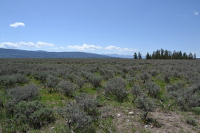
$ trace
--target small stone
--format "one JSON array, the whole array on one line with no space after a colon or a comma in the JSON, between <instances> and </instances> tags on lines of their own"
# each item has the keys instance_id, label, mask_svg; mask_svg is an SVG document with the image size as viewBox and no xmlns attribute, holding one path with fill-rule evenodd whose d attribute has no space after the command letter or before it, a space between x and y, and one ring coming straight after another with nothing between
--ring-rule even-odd
<instances>
[{"instance_id":1,"label":"small stone","mask_svg":"<svg viewBox=\"0 0 200 133\"><path fill-rule=\"evenodd\" d=\"M150 125L145 125L144 128L148 128L149 126Z\"/></svg>"},{"instance_id":2,"label":"small stone","mask_svg":"<svg viewBox=\"0 0 200 133\"><path fill-rule=\"evenodd\" d=\"M134 112L129 112L128 115L134 115Z\"/></svg>"},{"instance_id":3,"label":"small stone","mask_svg":"<svg viewBox=\"0 0 200 133\"><path fill-rule=\"evenodd\" d=\"M122 116L120 115L122 114L117 114L118 117Z\"/></svg>"}]
</instances>

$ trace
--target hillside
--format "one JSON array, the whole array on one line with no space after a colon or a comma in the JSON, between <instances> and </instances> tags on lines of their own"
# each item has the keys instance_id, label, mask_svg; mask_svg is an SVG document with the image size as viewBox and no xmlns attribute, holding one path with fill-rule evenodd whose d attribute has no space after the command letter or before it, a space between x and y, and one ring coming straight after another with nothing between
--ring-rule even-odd
<instances>
[{"instance_id":1,"label":"hillside","mask_svg":"<svg viewBox=\"0 0 200 133\"><path fill-rule=\"evenodd\" d=\"M96 54L91 53L77 52L54 52L38 51L30 51L24 50L12 49L8 49L0 48L0 58L114 58L109 56Z\"/></svg>"}]
</instances>

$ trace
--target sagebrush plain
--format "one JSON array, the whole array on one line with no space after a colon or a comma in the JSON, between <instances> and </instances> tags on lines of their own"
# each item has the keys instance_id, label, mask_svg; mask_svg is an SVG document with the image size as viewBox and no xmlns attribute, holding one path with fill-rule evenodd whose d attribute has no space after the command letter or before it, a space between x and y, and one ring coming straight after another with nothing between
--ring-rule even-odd
<instances>
[{"instance_id":1,"label":"sagebrush plain","mask_svg":"<svg viewBox=\"0 0 200 133\"><path fill-rule=\"evenodd\" d=\"M63 132L91 133L95 132L100 133L115 133L125 132L130 133L134 132L138 133L149 132L153 133L158 132L196 133L200 132L200 60L175 60L117 59L0 59L0 132L28 132L32 133Z\"/></svg>"}]
</instances>

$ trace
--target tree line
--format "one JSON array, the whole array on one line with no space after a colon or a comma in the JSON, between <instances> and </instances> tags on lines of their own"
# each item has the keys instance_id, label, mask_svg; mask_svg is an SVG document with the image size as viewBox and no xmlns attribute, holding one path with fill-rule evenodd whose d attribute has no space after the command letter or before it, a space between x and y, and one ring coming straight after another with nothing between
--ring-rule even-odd
<instances>
[{"instance_id":1,"label":"tree line","mask_svg":"<svg viewBox=\"0 0 200 133\"><path fill-rule=\"evenodd\" d=\"M196 59L196 54L194 53L193 55L191 52L188 54L185 52L179 51L175 51L175 49L172 53L170 50L165 50L161 48L160 50L153 51L153 53L151 54L148 52L146 55L146 59L187 59L191 60L192 59ZM140 52L137 55L136 51L133 56L134 56L134 59L142 59L142 56Z\"/></svg>"}]
</instances>

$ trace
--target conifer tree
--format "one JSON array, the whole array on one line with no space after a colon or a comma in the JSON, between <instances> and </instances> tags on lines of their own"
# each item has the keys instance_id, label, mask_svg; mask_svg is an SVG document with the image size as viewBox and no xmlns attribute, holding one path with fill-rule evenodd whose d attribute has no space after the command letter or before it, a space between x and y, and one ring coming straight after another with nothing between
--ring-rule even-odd
<instances>
[{"instance_id":1,"label":"conifer tree","mask_svg":"<svg viewBox=\"0 0 200 133\"><path fill-rule=\"evenodd\" d=\"M134 55L134 59L138 59L137 53L135 51Z\"/></svg>"},{"instance_id":2,"label":"conifer tree","mask_svg":"<svg viewBox=\"0 0 200 133\"><path fill-rule=\"evenodd\" d=\"M138 54L138 59L142 59L142 55L139 51Z\"/></svg>"}]
</instances>

